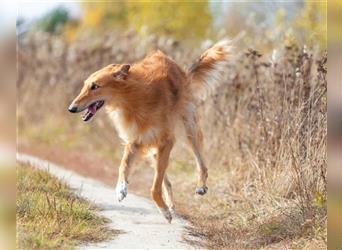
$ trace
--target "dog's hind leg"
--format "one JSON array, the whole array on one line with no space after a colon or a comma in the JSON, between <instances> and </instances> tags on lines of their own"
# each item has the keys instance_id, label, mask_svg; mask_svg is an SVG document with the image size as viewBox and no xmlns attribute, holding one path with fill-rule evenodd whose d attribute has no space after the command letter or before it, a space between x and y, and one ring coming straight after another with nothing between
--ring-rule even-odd
<instances>
[{"instance_id":1,"label":"dog's hind leg","mask_svg":"<svg viewBox=\"0 0 342 250\"><path fill-rule=\"evenodd\" d=\"M119 177L117 182L116 191L117 198L119 202L123 200L127 195L128 189L128 178L133 160L135 159L139 152L139 146L136 144L127 144L126 146L125 144L124 154L121 161L119 169Z\"/></svg>"},{"instance_id":2,"label":"dog's hind leg","mask_svg":"<svg viewBox=\"0 0 342 250\"><path fill-rule=\"evenodd\" d=\"M186 132L187 139L190 147L195 157L197 169L198 171L198 178L196 190L196 194L202 195L206 194L208 188L206 184L208 176L208 170L204 161L202 154L203 136L201 130L198 125L197 122L197 118L195 113L192 113L191 115L183 119Z\"/></svg>"},{"instance_id":3,"label":"dog's hind leg","mask_svg":"<svg viewBox=\"0 0 342 250\"><path fill-rule=\"evenodd\" d=\"M173 196L172 185L166 173L165 173L163 181L163 193L164 197L166 200L167 205L172 213L173 211L174 213L174 201ZM149 153L150 159L150 165L151 167L155 167L157 163L157 152L150 151L150 155Z\"/></svg>"},{"instance_id":4,"label":"dog's hind leg","mask_svg":"<svg viewBox=\"0 0 342 250\"><path fill-rule=\"evenodd\" d=\"M155 173L152 187L151 191L151 195L156 204L160 211L168 221L169 222L171 222L172 218L172 216L168 207L164 201L162 195L162 186L164 179L165 172L167 168L169 160L170 153L173 146L173 140L170 140L170 139L158 147L158 150L156 160Z\"/></svg>"},{"instance_id":5,"label":"dog's hind leg","mask_svg":"<svg viewBox=\"0 0 342 250\"><path fill-rule=\"evenodd\" d=\"M164 175L163 186L164 196L166 200L166 202L171 212L174 212L175 207L174 204L173 196L172 187L171 183L167 175L167 174Z\"/></svg>"}]
</instances>

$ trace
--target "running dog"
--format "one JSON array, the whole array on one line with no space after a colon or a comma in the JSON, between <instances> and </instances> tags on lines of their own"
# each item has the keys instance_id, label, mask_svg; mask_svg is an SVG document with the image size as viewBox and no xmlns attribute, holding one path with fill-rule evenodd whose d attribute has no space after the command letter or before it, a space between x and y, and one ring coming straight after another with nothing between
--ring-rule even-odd
<instances>
[{"instance_id":1,"label":"running dog","mask_svg":"<svg viewBox=\"0 0 342 250\"><path fill-rule=\"evenodd\" d=\"M231 55L231 43L227 39L219 42L203 53L199 59L185 72L175 61L160 51L156 51L137 63L131 64L111 64L93 73L84 81L84 85L79 94L72 102L68 109L72 113L84 112L82 119L89 122L104 105L110 117L113 121L120 138L124 141L125 147L119 170L119 175L116 188L117 200L122 201L127 195L129 174L133 161L140 154L145 156L154 149L153 158L155 173L151 191L152 199L169 223L172 219L172 211L174 207L171 184L166 174L170 153L177 137L176 132L180 128L185 134L186 141L194 155L198 171L198 179L195 194L204 195L208 189L207 185L208 171L203 157L202 148L203 137L198 122L198 115L196 109L196 103L207 95L208 91L220 83ZM162 190L164 188L165 202L162 196Z\"/></svg>"}]
</instances>

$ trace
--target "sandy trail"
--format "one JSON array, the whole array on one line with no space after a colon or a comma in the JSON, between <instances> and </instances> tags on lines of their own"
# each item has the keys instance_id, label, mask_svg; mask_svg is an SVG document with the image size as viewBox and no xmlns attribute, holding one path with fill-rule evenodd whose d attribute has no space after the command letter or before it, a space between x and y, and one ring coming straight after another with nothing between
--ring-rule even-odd
<instances>
[{"instance_id":1,"label":"sandy trail","mask_svg":"<svg viewBox=\"0 0 342 250\"><path fill-rule=\"evenodd\" d=\"M173 218L172 223L168 224L152 202L145 198L129 193L123 202L119 203L116 199L115 193L115 189L93 179L81 176L72 171L63 168L48 161L32 156L26 154L18 153L17 160L21 162L28 163L33 166L40 169L48 169L50 173L56 176L70 186L79 195L87 199L96 205L101 209L100 215L104 216L111 220L109 227L117 230L121 230L124 232L111 240L90 245L86 245L79 247L82 249L174 249L191 249L195 248L183 241L183 235L187 234L187 230L188 222L180 218ZM192 239L196 241L199 239Z\"/></svg>"}]
</instances>

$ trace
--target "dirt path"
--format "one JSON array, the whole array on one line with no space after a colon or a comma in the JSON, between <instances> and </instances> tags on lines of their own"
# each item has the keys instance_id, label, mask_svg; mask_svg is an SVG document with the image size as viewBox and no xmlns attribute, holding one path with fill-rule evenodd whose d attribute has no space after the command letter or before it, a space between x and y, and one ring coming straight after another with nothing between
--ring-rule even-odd
<instances>
[{"instance_id":1,"label":"dirt path","mask_svg":"<svg viewBox=\"0 0 342 250\"><path fill-rule=\"evenodd\" d=\"M172 249L192 249L193 247L186 243L183 239L183 235L188 233L186 229L188 223L184 220L180 218L174 218L171 224L168 224L151 201L145 198L129 193L125 200L121 204L116 200L114 188L109 187L104 184L93 179L81 176L72 171L63 168L55 164L30 155L18 153L17 158L18 161L29 163L33 166L42 169L48 169L50 173L61 179L71 187L81 196L91 201L101 209L100 214L111 220L110 227L115 229L124 231L112 240L91 245L81 246L81 249L116 249L120 248L141 249L159 249L163 248Z\"/></svg>"}]
</instances>

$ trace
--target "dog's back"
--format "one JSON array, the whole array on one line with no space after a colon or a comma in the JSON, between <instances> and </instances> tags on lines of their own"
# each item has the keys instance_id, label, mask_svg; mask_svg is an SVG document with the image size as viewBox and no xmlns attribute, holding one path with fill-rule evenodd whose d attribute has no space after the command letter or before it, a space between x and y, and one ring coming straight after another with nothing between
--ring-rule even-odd
<instances>
[{"instance_id":1,"label":"dog's back","mask_svg":"<svg viewBox=\"0 0 342 250\"><path fill-rule=\"evenodd\" d=\"M187 77L186 73L180 68L176 62L175 62L161 51L157 50L146 57L141 61L133 65L134 72L141 82L141 83L154 88L161 89L169 94L173 103L177 102L180 98L184 87L186 83Z\"/></svg>"},{"instance_id":2,"label":"dog's back","mask_svg":"<svg viewBox=\"0 0 342 250\"><path fill-rule=\"evenodd\" d=\"M185 96L192 99L205 98L209 92L219 84L222 80L223 73L226 69L227 63L230 58L232 48L229 40L222 40L206 51L201 56L186 72L174 61L162 52L159 50L150 54L134 66L138 74L141 81L148 85L152 84L156 87L163 87L165 91L169 91L172 95L175 102Z\"/></svg>"}]
</instances>

